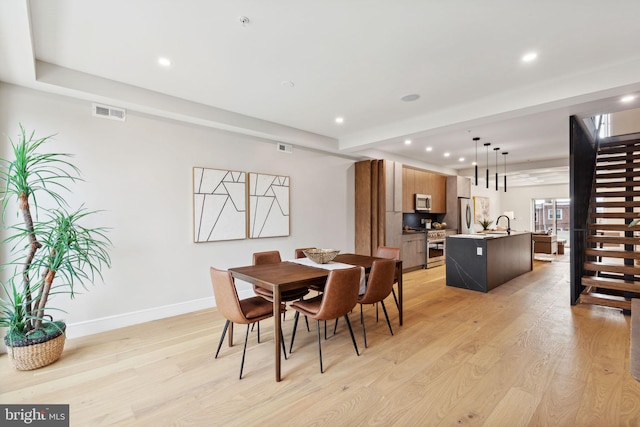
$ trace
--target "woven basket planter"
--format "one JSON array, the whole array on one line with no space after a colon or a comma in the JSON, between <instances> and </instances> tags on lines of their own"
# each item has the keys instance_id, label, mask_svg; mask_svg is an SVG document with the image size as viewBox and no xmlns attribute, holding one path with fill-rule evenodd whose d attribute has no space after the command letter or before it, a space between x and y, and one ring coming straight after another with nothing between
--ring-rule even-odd
<instances>
[{"instance_id":1,"label":"woven basket planter","mask_svg":"<svg viewBox=\"0 0 640 427\"><path fill-rule=\"evenodd\" d=\"M8 356L14 365L15 369L23 371L37 369L53 363L59 359L63 351L65 340L65 335L63 331L58 331L58 333L45 337L36 341L25 340L20 342L6 343Z\"/></svg>"}]
</instances>

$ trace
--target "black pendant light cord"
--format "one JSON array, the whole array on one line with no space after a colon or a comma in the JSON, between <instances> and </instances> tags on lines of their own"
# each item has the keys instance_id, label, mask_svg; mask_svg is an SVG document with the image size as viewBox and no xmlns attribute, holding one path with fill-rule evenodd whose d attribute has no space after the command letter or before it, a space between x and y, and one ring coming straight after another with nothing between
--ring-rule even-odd
<instances>
[{"instance_id":1,"label":"black pendant light cord","mask_svg":"<svg viewBox=\"0 0 640 427\"><path fill-rule=\"evenodd\" d=\"M504 157L504 192L507 192L507 178L506 161L506 155L508 155L508 152L503 152L502 154Z\"/></svg>"},{"instance_id":2,"label":"black pendant light cord","mask_svg":"<svg viewBox=\"0 0 640 427\"><path fill-rule=\"evenodd\" d=\"M488 190L489 186L489 172L488 153L488 147L492 144L490 143L484 143L484 145L486 148L486 187Z\"/></svg>"},{"instance_id":3,"label":"black pendant light cord","mask_svg":"<svg viewBox=\"0 0 640 427\"><path fill-rule=\"evenodd\" d=\"M475 184L477 187L478 183L478 168L477 157L478 145L478 141L481 139L478 137L474 137L473 139L475 143Z\"/></svg>"},{"instance_id":4,"label":"black pendant light cord","mask_svg":"<svg viewBox=\"0 0 640 427\"><path fill-rule=\"evenodd\" d=\"M501 148L497 147L493 149L495 152L496 169L495 176L495 190L498 191L498 157L497 157L499 149Z\"/></svg>"}]
</instances>

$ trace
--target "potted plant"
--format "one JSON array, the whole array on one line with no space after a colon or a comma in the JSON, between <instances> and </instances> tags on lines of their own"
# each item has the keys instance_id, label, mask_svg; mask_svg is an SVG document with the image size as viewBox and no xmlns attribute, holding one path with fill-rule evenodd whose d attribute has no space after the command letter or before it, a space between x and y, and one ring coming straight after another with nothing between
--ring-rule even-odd
<instances>
[{"instance_id":1,"label":"potted plant","mask_svg":"<svg viewBox=\"0 0 640 427\"><path fill-rule=\"evenodd\" d=\"M486 218L481 219L483 220L478 221L478 225L479 223L483 228L483 230L487 231L489 227L493 222L493 221Z\"/></svg>"},{"instance_id":2,"label":"potted plant","mask_svg":"<svg viewBox=\"0 0 640 427\"><path fill-rule=\"evenodd\" d=\"M0 300L0 327L8 328L4 340L16 369L22 370L35 369L52 363L60 357L64 343L65 322L54 320L48 312L56 309L48 306L51 297L57 294L67 294L73 299L77 284L85 287L97 277L102 278L101 269L110 267L111 262L108 250L111 244L105 227L91 228L84 226L99 211L89 211L83 206L72 210L63 195L70 192L68 185L81 180L78 168L69 162L71 155L60 153L41 153L41 148L53 137L34 138L35 131L28 136L21 124L19 139L16 143L10 138L12 159L0 158L0 169L2 226L5 237L1 243L7 247L9 258L0 265L2 290L5 295ZM16 224L7 225L6 218L16 205Z\"/></svg>"}]
</instances>

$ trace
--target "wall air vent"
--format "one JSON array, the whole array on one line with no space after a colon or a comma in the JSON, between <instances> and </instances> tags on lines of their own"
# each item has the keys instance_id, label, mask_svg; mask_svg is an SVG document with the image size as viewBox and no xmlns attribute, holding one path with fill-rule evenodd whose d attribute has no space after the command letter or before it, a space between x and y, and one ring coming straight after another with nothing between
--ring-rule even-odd
<instances>
[{"instance_id":1,"label":"wall air vent","mask_svg":"<svg viewBox=\"0 0 640 427\"><path fill-rule=\"evenodd\" d=\"M279 142L277 144L277 150L280 152L291 154L292 152L292 145Z\"/></svg>"},{"instance_id":2,"label":"wall air vent","mask_svg":"<svg viewBox=\"0 0 640 427\"><path fill-rule=\"evenodd\" d=\"M126 110L119 108L97 104L93 103L92 106L92 112L93 116L105 118L122 121L125 121L126 115Z\"/></svg>"}]
</instances>

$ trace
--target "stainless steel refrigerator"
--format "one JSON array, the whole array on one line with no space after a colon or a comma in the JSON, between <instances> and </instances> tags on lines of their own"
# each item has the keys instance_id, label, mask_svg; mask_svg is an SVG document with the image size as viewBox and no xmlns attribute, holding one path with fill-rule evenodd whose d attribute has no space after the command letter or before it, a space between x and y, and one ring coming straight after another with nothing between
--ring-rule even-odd
<instances>
[{"instance_id":1,"label":"stainless steel refrigerator","mask_svg":"<svg viewBox=\"0 0 640 427\"><path fill-rule=\"evenodd\" d=\"M473 200L468 198L459 198L459 209L460 215L459 222L460 220L459 229L461 234L475 234L475 216Z\"/></svg>"}]
</instances>

